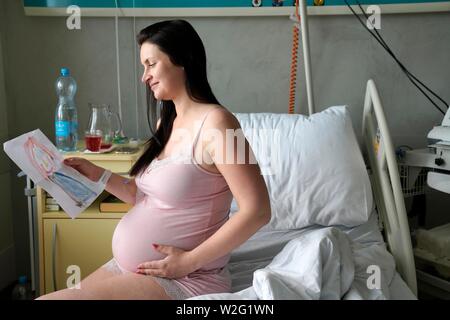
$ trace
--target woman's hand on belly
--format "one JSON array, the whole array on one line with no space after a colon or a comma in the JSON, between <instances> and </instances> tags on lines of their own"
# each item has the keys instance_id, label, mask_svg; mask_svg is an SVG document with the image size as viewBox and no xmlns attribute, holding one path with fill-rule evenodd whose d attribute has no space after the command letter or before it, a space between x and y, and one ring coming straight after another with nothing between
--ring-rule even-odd
<instances>
[{"instance_id":1,"label":"woman's hand on belly","mask_svg":"<svg viewBox=\"0 0 450 320\"><path fill-rule=\"evenodd\" d=\"M139 264L136 273L142 274L173 279L184 277L198 269L193 260L190 254L190 251L186 251L176 247L165 245L154 245L155 250L163 254L167 255L164 259L160 260L146 262Z\"/></svg>"}]
</instances>

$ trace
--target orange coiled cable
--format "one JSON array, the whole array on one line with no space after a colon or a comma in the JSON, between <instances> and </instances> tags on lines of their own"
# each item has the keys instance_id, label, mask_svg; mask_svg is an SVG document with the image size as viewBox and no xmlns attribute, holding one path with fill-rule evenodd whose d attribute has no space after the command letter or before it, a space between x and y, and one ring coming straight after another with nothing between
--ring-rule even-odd
<instances>
[{"instance_id":1,"label":"orange coiled cable","mask_svg":"<svg viewBox=\"0 0 450 320\"><path fill-rule=\"evenodd\" d=\"M291 114L295 113L295 98L296 86L297 68L299 40L299 28L296 24L293 27L293 38L292 43L291 62L290 82L289 97L289 108L288 113ZM299 26L300 24L300 18L298 10L298 0L295 0L295 16Z\"/></svg>"}]
</instances>

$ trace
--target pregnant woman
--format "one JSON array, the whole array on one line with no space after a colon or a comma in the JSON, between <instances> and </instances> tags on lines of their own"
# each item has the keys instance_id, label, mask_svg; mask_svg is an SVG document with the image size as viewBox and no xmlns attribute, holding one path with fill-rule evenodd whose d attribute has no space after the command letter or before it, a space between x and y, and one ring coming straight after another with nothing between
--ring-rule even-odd
<instances>
[{"instance_id":1,"label":"pregnant woman","mask_svg":"<svg viewBox=\"0 0 450 320\"><path fill-rule=\"evenodd\" d=\"M146 85L149 111L156 130L148 141L144 152L131 169L130 180L113 173L106 184L106 190L122 200L135 206L120 220L112 239L113 259L82 280L79 289L64 289L40 297L40 299L184 299L203 294L229 292L231 283L227 267L230 252L244 242L270 220L271 213L268 193L259 167L235 117L217 101L208 83L206 69L206 56L202 41L192 26L184 20L161 21L141 30L137 38L140 48L140 59L144 69L142 82ZM64 162L96 182L105 170L82 158L68 158ZM234 196L240 210L229 218L229 210ZM156 101L162 101L160 117L156 122Z\"/></svg>"}]
</instances>

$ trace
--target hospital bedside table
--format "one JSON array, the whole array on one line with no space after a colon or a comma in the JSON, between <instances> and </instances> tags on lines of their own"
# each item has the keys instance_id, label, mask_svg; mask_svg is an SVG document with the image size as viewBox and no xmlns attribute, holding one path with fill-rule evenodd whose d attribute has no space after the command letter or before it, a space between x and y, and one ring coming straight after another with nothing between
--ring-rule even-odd
<instances>
[{"instance_id":1,"label":"hospital bedside table","mask_svg":"<svg viewBox=\"0 0 450 320\"><path fill-rule=\"evenodd\" d=\"M85 211L75 219L71 219L64 211L46 211L45 206L46 192L38 186L36 191L38 236L39 271L40 295L66 288L68 284L71 285L76 277L76 272L80 271L80 279L84 278L112 258L111 242L114 229L125 212L100 212L100 202L109 195L106 191ZM68 153L64 157L82 157L91 161L95 164L118 174L125 175L144 150L142 146L138 151L132 154L117 154L113 153L103 154L87 154L80 152Z\"/></svg>"}]
</instances>

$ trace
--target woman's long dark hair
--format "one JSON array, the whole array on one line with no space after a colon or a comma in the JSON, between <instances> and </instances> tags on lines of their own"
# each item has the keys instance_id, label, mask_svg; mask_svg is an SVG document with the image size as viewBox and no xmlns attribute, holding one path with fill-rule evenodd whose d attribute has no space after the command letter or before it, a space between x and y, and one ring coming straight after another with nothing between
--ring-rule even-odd
<instances>
[{"instance_id":1,"label":"woman's long dark hair","mask_svg":"<svg viewBox=\"0 0 450 320\"><path fill-rule=\"evenodd\" d=\"M193 101L205 103L219 104L211 89L207 79L206 56L204 47L201 39L193 27L186 20L172 20L155 23L145 28L137 35L137 41L140 47L143 43L148 42L158 46L159 50L167 54L173 64L184 68L186 79L185 83L187 92L189 96ZM130 170L130 176L136 176L146 168L161 152L164 148L170 136L172 130L173 122L176 116L176 109L172 100L162 100L161 117L161 122L155 133L156 113L155 99L151 90L146 83L147 97L147 106L150 113L150 129L152 136L146 143L146 150Z\"/></svg>"}]
</instances>

